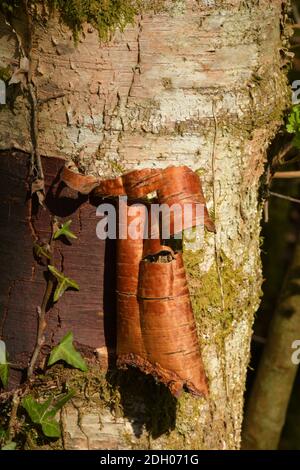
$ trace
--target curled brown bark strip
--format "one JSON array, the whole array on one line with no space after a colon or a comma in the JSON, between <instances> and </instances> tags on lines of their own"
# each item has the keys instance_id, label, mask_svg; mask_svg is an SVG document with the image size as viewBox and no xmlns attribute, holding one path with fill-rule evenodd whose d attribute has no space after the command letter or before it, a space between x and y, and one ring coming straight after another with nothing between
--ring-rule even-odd
<instances>
[{"instance_id":1,"label":"curled brown bark strip","mask_svg":"<svg viewBox=\"0 0 300 470\"><path fill-rule=\"evenodd\" d=\"M144 169L142 170L136 170L124 175L123 177L124 185L127 194L129 198L140 198L144 197L148 194L153 192L157 190L161 183L163 171L164 170Z\"/></svg>"},{"instance_id":2,"label":"curled brown bark strip","mask_svg":"<svg viewBox=\"0 0 300 470\"><path fill-rule=\"evenodd\" d=\"M164 170L162 183L157 193L160 204L166 203L168 206L177 205L183 208L189 204L192 212L190 220L184 220L182 225L183 229L191 228L203 223L203 222L208 231L215 232L215 226L209 215L206 205L201 183L199 176L186 166L178 167L171 166ZM176 233L174 222L174 212L171 212L171 234ZM196 209L199 204L203 205L204 214L204 221L202 219L202 214L198 214Z\"/></svg>"},{"instance_id":3,"label":"curled brown bark strip","mask_svg":"<svg viewBox=\"0 0 300 470\"><path fill-rule=\"evenodd\" d=\"M118 358L117 362L118 368L125 369L129 366L136 367L140 370L147 375L150 374L158 381L164 383L175 397L179 397L182 391L183 383L182 385L182 380L174 371L165 369L158 363L152 363L148 360L132 353L125 355L125 354ZM199 390L195 389L190 381L185 382L186 387L193 395L197 396L201 395L205 395L207 394L206 390L199 394Z\"/></svg>"},{"instance_id":4,"label":"curled brown bark strip","mask_svg":"<svg viewBox=\"0 0 300 470\"><path fill-rule=\"evenodd\" d=\"M138 289L139 267L143 252L143 238L134 240L128 236L128 232L122 234L124 238L118 239L117 244L117 344L117 356L120 357L131 353L141 358L146 356L141 332L140 321L140 311L137 296ZM127 225L125 230L128 230L129 225L134 216L129 216L129 206L123 202ZM141 224L145 224L145 218L141 220Z\"/></svg>"},{"instance_id":5,"label":"curled brown bark strip","mask_svg":"<svg viewBox=\"0 0 300 470\"><path fill-rule=\"evenodd\" d=\"M176 387L178 391L185 387L190 391L196 395L207 395L208 389L203 365L199 349L195 322L190 302L189 294L167 299L142 299L140 303L141 305L141 317L142 333L148 361L156 368L158 364L165 372L164 377L160 379L168 386L174 381L174 377L176 374Z\"/></svg>"},{"instance_id":6,"label":"curled brown bark strip","mask_svg":"<svg viewBox=\"0 0 300 470\"><path fill-rule=\"evenodd\" d=\"M183 261L181 253L173 253L172 250L166 251L166 247L162 247L162 255L155 260L143 259L140 264L138 297L140 306L140 314L141 330L145 348L147 352L147 360L152 366L151 373L168 386L171 391L176 390L176 395L185 387L195 395L207 395L208 389L205 373L200 352L196 329L196 325L192 309Z\"/></svg>"},{"instance_id":7,"label":"curled brown bark strip","mask_svg":"<svg viewBox=\"0 0 300 470\"><path fill-rule=\"evenodd\" d=\"M74 172L66 167L63 170L61 178L69 187L83 194L88 194L93 191L94 196L114 196L127 195L129 199L137 199L145 197L150 193L157 191L159 204L166 204L169 206L176 204L182 208L189 203L192 209L192 216L189 223L185 222L182 228L187 229L195 226L202 222L201 218L202 214L199 216L196 211L197 205L203 205L204 213L204 224L208 231L215 232L215 226L209 215L206 205L199 176L186 166L175 167L171 166L164 169L151 169L135 170L116 178L104 180L91 176L84 176ZM175 233L174 226L175 212L171 212L171 235Z\"/></svg>"},{"instance_id":8,"label":"curled brown bark strip","mask_svg":"<svg viewBox=\"0 0 300 470\"><path fill-rule=\"evenodd\" d=\"M61 178L64 183L70 188L83 194L89 194L95 187L99 185L99 181L96 177L92 176L85 176L75 172L66 167L64 167L62 171Z\"/></svg>"},{"instance_id":9,"label":"curled brown bark strip","mask_svg":"<svg viewBox=\"0 0 300 470\"><path fill-rule=\"evenodd\" d=\"M181 253L176 253L169 247L162 244L160 215L147 214L150 220L146 220L146 211L132 212L131 202L119 201L123 204L122 216L126 220L119 220L119 236L117 244L117 300L118 310L117 333L117 366L122 368L132 365L162 381L176 397L185 386L194 395L207 395L208 388L197 336L196 325L191 305L184 266ZM136 170L114 179L102 180L92 177L85 177L66 169L62 172L62 179L69 187L85 194L92 191L94 195L116 196L127 195L130 201L144 198L150 193L157 191L157 202L171 209L168 221L171 236L177 233L175 219L181 213L182 220L181 231L203 223L208 231L215 231L215 226L208 213L199 176L186 166L176 167L172 166L162 170L152 169ZM133 240L128 231L133 219L140 224L140 237ZM186 221L184 209L188 206L190 215ZM148 222L148 238L144 239ZM196 210L202 205L204 212Z\"/></svg>"}]
</instances>

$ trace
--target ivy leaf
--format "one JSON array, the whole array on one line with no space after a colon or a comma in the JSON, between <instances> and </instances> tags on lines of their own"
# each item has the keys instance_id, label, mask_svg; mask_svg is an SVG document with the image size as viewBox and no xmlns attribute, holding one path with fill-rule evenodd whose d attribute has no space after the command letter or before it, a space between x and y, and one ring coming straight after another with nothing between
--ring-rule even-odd
<instances>
[{"instance_id":1,"label":"ivy leaf","mask_svg":"<svg viewBox=\"0 0 300 470\"><path fill-rule=\"evenodd\" d=\"M40 403L37 401L30 395L26 396L22 401L22 406L24 407L33 423L40 425L45 436L50 437L58 438L61 434L60 426L59 422L55 420L55 416L60 409L74 396L74 391L70 391L54 404L51 398L47 399L44 403Z\"/></svg>"},{"instance_id":2,"label":"ivy leaf","mask_svg":"<svg viewBox=\"0 0 300 470\"><path fill-rule=\"evenodd\" d=\"M1 450L16 450L16 448L17 444L15 442L11 441L9 442L2 447Z\"/></svg>"},{"instance_id":3,"label":"ivy leaf","mask_svg":"<svg viewBox=\"0 0 300 470\"><path fill-rule=\"evenodd\" d=\"M41 424L43 433L46 435L44 436L56 438L60 437L61 433L60 425L58 421L57 421L53 418L46 418Z\"/></svg>"},{"instance_id":4,"label":"ivy leaf","mask_svg":"<svg viewBox=\"0 0 300 470\"><path fill-rule=\"evenodd\" d=\"M49 248L50 248L48 244L43 244L41 245L35 242L33 247L35 255L40 259L43 257L50 259L50 255Z\"/></svg>"},{"instance_id":5,"label":"ivy leaf","mask_svg":"<svg viewBox=\"0 0 300 470\"><path fill-rule=\"evenodd\" d=\"M73 333L69 331L61 341L51 352L48 362L48 366L52 365L56 362L60 360L64 361L75 368L79 369L85 372L88 370L86 363L79 352L74 348L73 343Z\"/></svg>"},{"instance_id":6,"label":"ivy leaf","mask_svg":"<svg viewBox=\"0 0 300 470\"><path fill-rule=\"evenodd\" d=\"M296 134L292 141L293 146L297 148L298 149L300 149L300 132Z\"/></svg>"},{"instance_id":7,"label":"ivy leaf","mask_svg":"<svg viewBox=\"0 0 300 470\"><path fill-rule=\"evenodd\" d=\"M70 226L72 222L71 220L68 221L62 224L61 228L55 231L53 238L56 239L60 237L60 236L64 236L68 238L69 239L77 239L77 236L70 230Z\"/></svg>"},{"instance_id":8,"label":"ivy leaf","mask_svg":"<svg viewBox=\"0 0 300 470\"><path fill-rule=\"evenodd\" d=\"M54 293L54 297L53 298L54 302L57 302L68 288L72 288L78 290L79 290L79 285L73 280L67 277L62 273L57 270L54 266L50 265L47 266L49 270L54 276L57 279L58 283Z\"/></svg>"},{"instance_id":9,"label":"ivy leaf","mask_svg":"<svg viewBox=\"0 0 300 470\"><path fill-rule=\"evenodd\" d=\"M55 420L53 416L49 416L47 412L49 408L51 403L51 399L46 400L44 403L40 403L35 400L30 394L22 400L22 406L24 407L33 423L41 425L44 434L48 437L60 437L60 428L59 423Z\"/></svg>"},{"instance_id":10,"label":"ivy leaf","mask_svg":"<svg viewBox=\"0 0 300 470\"><path fill-rule=\"evenodd\" d=\"M6 439L8 434L7 430L6 430L2 427L0 427L0 440L1 444L3 441L4 443Z\"/></svg>"},{"instance_id":11,"label":"ivy leaf","mask_svg":"<svg viewBox=\"0 0 300 470\"><path fill-rule=\"evenodd\" d=\"M290 114L287 121L286 128L288 133L294 133L296 134L300 132L300 106L298 105L294 105L296 106L293 106Z\"/></svg>"},{"instance_id":12,"label":"ivy leaf","mask_svg":"<svg viewBox=\"0 0 300 470\"><path fill-rule=\"evenodd\" d=\"M75 390L70 390L67 394L63 395L60 399L56 400L51 406L52 409L49 412L49 416L53 416L54 417L59 410L75 395Z\"/></svg>"},{"instance_id":13,"label":"ivy leaf","mask_svg":"<svg viewBox=\"0 0 300 470\"><path fill-rule=\"evenodd\" d=\"M3 386L6 387L8 383L9 373L9 364L7 361L6 346L4 342L5 341L0 340L0 379L2 383Z\"/></svg>"}]
</instances>

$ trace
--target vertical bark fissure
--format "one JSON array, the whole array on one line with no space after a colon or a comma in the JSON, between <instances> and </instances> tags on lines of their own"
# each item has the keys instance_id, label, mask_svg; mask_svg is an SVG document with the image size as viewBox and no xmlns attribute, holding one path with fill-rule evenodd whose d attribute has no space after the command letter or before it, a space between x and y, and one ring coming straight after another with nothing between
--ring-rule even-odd
<instances>
[{"instance_id":1,"label":"vertical bark fissure","mask_svg":"<svg viewBox=\"0 0 300 470\"><path fill-rule=\"evenodd\" d=\"M212 148L212 178L213 192L212 190L213 196L213 204L214 216L216 219L217 209L217 200L215 182L215 177L216 171L215 162L216 154L215 156L218 128L218 124L216 115L215 110L215 103L213 100L212 105L212 113L214 124L214 132ZM221 273L220 262L220 253L217 240L217 232L214 235L214 246L215 260L221 296L222 310L224 313L225 309L223 282Z\"/></svg>"},{"instance_id":2,"label":"vertical bark fissure","mask_svg":"<svg viewBox=\"0 0 300 470\"><path fill-rule=\"evenodd\" d=\"M131 81L128 92L125 107L128 107L128 101L131 95L137 71L138 71L139 75L141 73L140 69L141 57L141 47L140 40L142 32L142 24L143 16L141 15L139 19L138 26L137 36L136 40L137 44L137 55L136 64L133 68L132 80Z\"/></svg>"}]
</instances>

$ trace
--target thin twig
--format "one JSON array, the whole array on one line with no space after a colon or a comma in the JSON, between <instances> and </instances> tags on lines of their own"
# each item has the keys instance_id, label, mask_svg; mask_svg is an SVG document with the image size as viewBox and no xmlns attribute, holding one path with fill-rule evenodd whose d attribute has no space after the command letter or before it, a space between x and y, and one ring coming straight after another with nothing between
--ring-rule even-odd
<instances>
[{"instance_id":1,"label":"thin twig","mask_svg":"<svg viewBox=\"0 0 300 470\"><path fill-rule=\"evenodd\" d=\"M300 171L289 171L285 172L276 172L273 176L273 178L278 179L285 179L300 178Z\"/></svg>"},{"instance_id":2,"label":"thin twig","mask_svg":"<svg viewBox=\"0 0 300 470\"><path fill-rule=\"evenodd\" d=\"M29 68L27 75L27 88L29 96L29 100L31 105L31 139L32 143L31 162L31 175L34 180L39 180L39 189L33 192L41 191L44 194L44 175L41 161L41 157L38 148L38 102L36 94L36 90L32 81L32 67L31 52L32 46L31 35L29 35L29 50L27 55L23 46L21 37L11 23L10 24L6 18L5 22L12 30L16 37L20 56L26 58L28 54ZM33 26L28 8L27 2L25 2L25 6L28 22L29 31L32 31Z\"/></svg>"},{"instance_id":3,"label":"thin twig","mask_svg":"<svg viewBox=\"0 0 300 470\"><path fill-rule=\"evenodd\" d=\"M274 196L282 199L287 200L291 202L298 203L300 204L300 199L298 199L285 195L279 194L281 193L271 192L270 190L269 194L272 196Z\"/></svg>"},{"instance_id":4,"label":"thin twig","mask_svg":"<svg viewBox=\"0 0 300 470\"><path fill-rule=\"evenodd\" d=\"M252 341L253 341L260 344L266 344L267 341L266 338L258 335L253 334L252 337Z\"/></svg>"},{"instance_id":5,"label":"thin twig","mask_svg":"<svg viewBox=\"0 0 300 470\"><path fill-rule=\"evenodd\" d=\"M32 79L33 71L33 67L31 55L32 51L32 37L30 33L29 42L29 60L28 83L28 88L29 96L31 104L31 129L32 151L32 158L31 173L35 180L39 181L40 185L37 190L34 191L39 194L44 194L44 176L38 142L39 133L38 126L38 120L39 108L36 88L34 84ZM32 33L33 25L30 14L27 10L27 16L29 25L29 29ZM26 6L27 9L27 3Z\"/></svg>"},{"instance_id":6,"label":"thin twig","mask_svg":"<svg viewBox=\"0 0 300 470\"><path fill-rule=\"evenodd\" d=\"M28 84L28 89L31 102L31 119L32 127L31 125L32 148L33 146L32 155L32 175L35 169L37 173L36 178L40 180L44 180L44 175L41 161L41 157L38 148L38 105L35 88L30 81Z\"/></svg>"},{"instance_id":7,"label":"thin twig","mask_svg":"<svg viewBox=\"0 0 300 470\"><path fill-rule=\"evenodd\" d=\"M267 223L269 222L269 202L270 201L266 200L264 202L264 222Z\"/></svg>"},{"instance_id":8,"label":"thin twig","mask_svg":"<svg viewBox=\"0 0 300 470\"><path fill-rule=\"evenodd\" d=\"M53 290L54 282L52 275L48 272L49 276L45 292L43 298L41 306L37 307L38 321L38 327L36 343L29 365L27 371L27 377L30 378L33 374L34 369L40 353L41 349L44 344L45 340L45 331L47 326L46 317L47 306L51 296ZM53 232L53 224L52 222L51 231L51 235L49 244L50 248L50 260L48 260L48 264L53 264L53 251L54 247Z\"/></svg>"},{"instance_id":9,"label":"thin twig","mask_svg":"<svg viewBox=\"0 0 300 470\"><path fill-rule=\"evenodd\" d=\"M269 221L269 202L267 198L265 198L264 205L264 219L265 223L268 223ZM272 180L271 175L270 167L268 164L266 174L266 186L268 187L270 186L271 178Z\"/></svg>"},{"instance_id":10,"label":"thin twig","mask_svg":"<svg viewBox=\"0 0 300 470\"><path fill-rule=\"evenodd\" d=\"M19 391L15 391L12 398L11 405L11 409L8 427L8 438L10 442L14 439L16 430L15 431L15 426L17 419L17 414L20 401Z\"/></svg>"},{"instance_id":11,"label":"thin twig","mask_svg":"<svg viewBox=\"0 0 300 470\"><path fill-rule=\"evenodd\" d=\"M34 369L39 355L42 347L45 341L45 335L44 335L47 325L46 318L46 307L50 298L52 292L53 286L53 281L51 275L50 275L44 295L43 300L41 307L37 307L38 321L38 328L36 344L29 364L27 372L27 377L30 378L33 374Z\"/></svg>"},{"instance_id":12,"label":"thin twig","mask_svg":"<svg viewBox=\"0 0 300 470\"><path fill-rule=\"evenodd\" d=\"M282 166L298 162L300 162L300 156L299 154L293 157L294 158L287 159L281 162L278 166Z\"/></svg>"},{"instance_id":13,"label":"thin twig","mask_svg":"<svg viewBox=\"0 0 300 470\"><path fill-rule=\"evenodd\" d=\"M274 158L272 162L272 167L276 167L278 165L282 165L280 164L284 163L284 158L294 147L293 143L291 142L290 142L285 145L282 148L277 154Z\"/></svg>"},{"instance_id":14,"label":"thin twig","mask_svg":"<svg viewBox=\"0 0 300 470\"><path fill-rule=\"evenodd\" d=\"M7 26L9 26L16 37L17 41L18 49L19 49L19 53L22 57L26 57L25 51L23 46L21 37L20 36L13 26L8 20L9 19L5 18L5 22Z\"/></svg>"}]
</instances>

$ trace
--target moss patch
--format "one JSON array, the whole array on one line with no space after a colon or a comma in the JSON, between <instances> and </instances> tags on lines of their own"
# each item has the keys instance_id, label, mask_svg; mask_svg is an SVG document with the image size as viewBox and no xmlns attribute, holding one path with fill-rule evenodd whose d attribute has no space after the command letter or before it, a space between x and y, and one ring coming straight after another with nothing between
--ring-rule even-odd
<instances>
[{"instance_id":1,"label":"moss patch","mask_svg":"<svg viewBox=\"0 0 300 470\"><path fill-rule=\"evenodd\" d=\"M4 82L8 82L10 80L11 76L12 75L9 67L0 67L0 79L4 81Z\"/></svg>"},{"instance_id":2,"label":"moss patch","mask_svg":"<svg viewBox=\"0 0 300 470\"><path fill-rule=\"evenodd\" d=\"M218 343L226 337L230 332L232 328L233 321L239 318L244 307L244 299L247 297L249 288L249 277L243 272L242 267L234 267L232 261L222 253L220 257L219 268L223 291L223 300L219 276L215 262L208 272L201 273L200 264L203 259L203 253L200 251L196 252L184 251L184 260L189 282L192 304L197 323L201 326L201 334L205 338L205 333L213 331L215 336L214 340ZM209 334L209 341L213 340Z\"/></svg>"},{"instance_id":3,"label":"moss patch","mask_svg":"<svg viewBox=\"0 0 300 470\"><path fill-rule=\"evenodd\" d=\"M57 10L63 23L67 25L73 33L74 39L77 40L84 24L87 23L91 24L98 32L101 40L107 40L116 28L124 29L127 24L133 23L135 16L143 11L152 11L155 13L161 11L165 7L166 0L155 0L153 1L145 0L48 0L28 0L28 9L33 15L40 19L46 19ZM13 15L18 16L18 12L22 8L22 0L15 0L11 2L7 0L0 0L0 10L5 16ZM36 7L43 7L41 9Z\"/></svg>"},{"instance_id":4,"label":"moss patch","mask_svg":"<svg viewBox=\"0 0 300 470\"><path fill-rule=\"evenodd\" d=\"M122 31L127 24L133 22L135 16L138 12L141 6L141 0L71 0L67 2L64 0L46 0L51 9L59 11L62 20L73 32L76 39L83 26L86 21L96 28L101 39L107 39L110 33L118 26Z\"/></svg>"}]
</instances>

